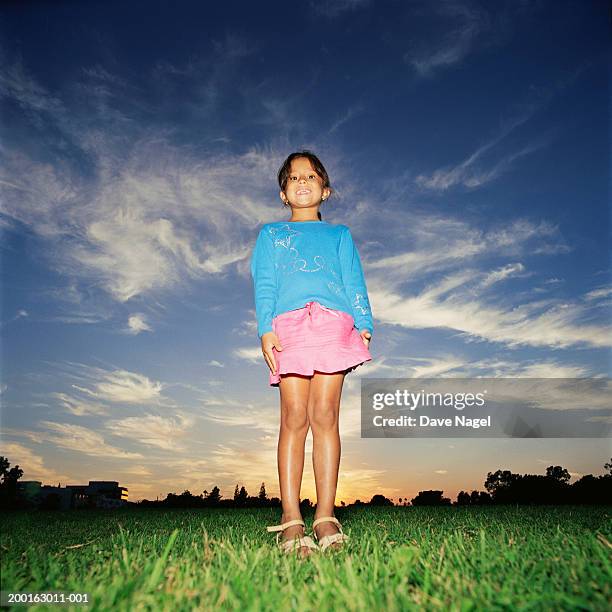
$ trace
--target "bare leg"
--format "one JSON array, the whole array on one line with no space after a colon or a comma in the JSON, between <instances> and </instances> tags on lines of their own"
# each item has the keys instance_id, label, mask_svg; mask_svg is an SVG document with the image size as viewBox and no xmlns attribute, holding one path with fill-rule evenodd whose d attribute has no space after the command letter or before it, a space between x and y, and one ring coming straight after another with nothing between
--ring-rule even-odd
<instances>
[{"instance_id":1,"label":"bare leg","mask_svg":"<svg viewBox=\"0 0 612 612\"><path fill-rule=\"evenodd\" d=\"M339 433L339 412L341 395L345 372L329 374L315 372L311 382L308 404L308 416L313 435L313 465L315 476L317 499L315 519L325 516L334 516L334 505L336 494L341 448ZM329 522L320 524L316 529L317 537L338 533L338 529L334 524Z\"/></svg>"},{"instance_id":2,"label":"bare leg","mask_svg":"<svg viewBox=\"0 0 612 612\"><path fill-rule=\"evenodd\" d=\"M281 523L302 518L299 505L300 499L300 491L304 465L304 453L305 441L309 426L307 407L310 384L310 378L297 375L283 375L279 385L281 401L281 421L277 455L279 479L283 513ZM282 535L283 540L304 536L304 528L300 526L294 526L286 529ZM300 553L305 556L312 552L306 547L302 547Z\"/></svg>"}]
</instances>

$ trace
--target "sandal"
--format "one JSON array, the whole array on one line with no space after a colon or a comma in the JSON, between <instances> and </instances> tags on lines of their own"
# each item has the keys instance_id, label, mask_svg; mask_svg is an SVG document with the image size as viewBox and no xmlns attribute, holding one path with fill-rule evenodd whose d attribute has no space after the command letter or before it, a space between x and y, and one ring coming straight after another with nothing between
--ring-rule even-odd
<instances>
[{"instance_id":1,"label":"sandal","mask_svg":"<svg viewBox=\"0 0 612 612\"><path fill-rule=\"evenodd\" d=\"M313 522L312 528L315 539L319 542L320 551L325 551L328 547L337 542L345 542L350 538L343 532L341 523L334 517L321 517ZM332 522L338 527L339 531L338 533L327 535L319 539L315 531L315 527L324 522Z\"/></svg>"},{"instance_id":2,"label":"sandal","mask_svg":"<svg viewBox=\"0 0 612 612\"><path fill-rule=\"evenodd\" d=\"M285 555L295 551L299 551L301 547L306 547L315 550L319 550L319 548L310 536L296 537L282 541L279 541L280 536L282 531L292 526L297 525L305 526L304 520L296 519L278 525L266 527L268 532L278 532L276 538L277 543L280 549Z\"/></svg>"}]
</instances>

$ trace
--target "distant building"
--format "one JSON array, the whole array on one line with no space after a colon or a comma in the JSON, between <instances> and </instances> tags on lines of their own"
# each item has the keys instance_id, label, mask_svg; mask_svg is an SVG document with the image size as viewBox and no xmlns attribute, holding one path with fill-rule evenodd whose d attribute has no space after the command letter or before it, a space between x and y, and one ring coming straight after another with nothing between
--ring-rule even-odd
<instances>
[{"instance_id":1,"label":"distant building","mask_svg":"<svg viewBox=\"0 0 612 612\"><path fill-rule=\"evenodd\" d=\"M128 504L128 488L119 486L117 481L89 481L89 485L69 485L65 487L44 485L39 481L17 481L17 496L28 501L33 505L66 510L76 508L101 508L105 509L118 508Z\"/></svg>"},{"instance_id":2,"label":"distant building","mask_svg":"<svg viewBox=\"0 0 612 612\"><path fill-rule=\"evenodd\" d=\"M89 481L89 485L84 492L91 499L95 499L96 507L105 508L116 508L127 504L128 498L128 489L124 487L120 487L117 481Z\"/></svg>"}]
</instances>

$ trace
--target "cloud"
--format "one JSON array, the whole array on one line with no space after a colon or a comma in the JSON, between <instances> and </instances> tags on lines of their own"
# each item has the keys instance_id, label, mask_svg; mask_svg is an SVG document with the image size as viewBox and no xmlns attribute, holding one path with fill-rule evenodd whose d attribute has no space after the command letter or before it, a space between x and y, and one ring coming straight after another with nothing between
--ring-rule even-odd
<instances>
[{"instance_id":1,"label":"cloud","mask_svg":"<svg viewBox=\"0 0 612 612\"><path fill-rule=\"evenodd\" d=\"M109 431L114 435L122 437L147 445L167 450L179 450L179 440L187 435L195 423L195 418L182 414L178 414L172 417L164 417L156 415L148 415L140 417L130 417L108 421L104 425L105 429Z\"/></svg>"},{"instance_id":2,"label":"cloud","mask_svg":"<svg viewBox=\"0 0 612 612\"><path fill-rule=\"evenodd\" d=\"M498 178L503 174L509 171L514 161L524 156L532 153L546 146L544 142L532 144L524 147L520 150L507 154L490 168L482 170L475 166L476 160L486 151L496 143L497 140L487 143L458 165L450 168L434 170L430 175L418 175L415 180L416 184L425 189L436 191L445 191L459 184L469 188L481 187Z\"/></svg>"},{"instance_id":3,"label":"cloud","mask_svg":"<svg viewBox=\"0 0 612 612\"><path fill-rule=\"evenodd\" d=\"M59 400L61 405L70 413L77 416L94 415L104 415L108 414L108 410L103 404L92 402L88 402L79 398L74 397L62 392L58 392L49 394L53 397Z\"/></svg>"},{"instance_id":4,"label":"cloud","mask_svg":"<svg viewBox=\"0 0 612 612\"><path fill-rule=\"evenodd\" d=\"M283 155L272 149L253 148L238 155L196 152L193 147L173 145L174 131L121 113L116 105L128 107L133 101L124 90L94 112L72 97L76 91L64 90L62 103L58 103L21 68L15 76L5 67L0 71L12 85L4 94L21 103L43 122L43 127L65 143L59 149L70 147L70 155L59 153L44 140L35 149L41 159L34 159L23 151L6 147L3 152L4 170L0 179L5 204L4 219L23 224L46 241L40 251L50 266L75 283L86 280L115 301L125 302L144 294L169 291L197 279L223 278L233 267L242 264L250 253L253 228L271 219L277 209L269 204L269 177L275 175ZM215 53L223 55L223 61L232 61L253 50L233 35L215 42ZM115 94L121 80L97 67L85 72L88 79L102 80ZM78 156L96 172L84 172L72 162ZM242 181L236 182L236 169L240 169ZM135 329L141 330L141 324L134 320Z\"/></svg>"},{"instance_id":5,"label":"cloud","mask_svg":"<svg viewBox=\"0 0 612 612\"><path fill-rule=\"evenodd\" d=\"M100 400L116 403L145 404L160 398L163 385L158 382L154 382L144 375L123 370L117 370L110 372L100 372L104 380L93 385L93 390L76 385L72 386L85 394Z\"/></svg>"},{"instance_id":6,"label":"cloud","mask_svg":"<svg viewBox=\"0 0 612 612\"><path fill-rule=\"evenodd\" d=\"M612 295L612 287L606 286L588 292L585 294L584 299L590 301L598 300Z\"/></svg>"},{"instance_id":7,"label":"cloud","mask_svg":"<svg viewBox=\"0 0 612 612\"><path fill-rule=\"evenodd\" d=\"M258 177L246 181L263 192L262 173L256 165L264 162L254 151L235 158L199 160L156 139L135 144L121 171L102 174L94 185L82 185L59 166L41 165L18 154L8 155L7 168L17 183L28 182L29 188L4 189L8 214L28 226L36 233L57 244L57 248L46 251L49 264L69 278L94 280L115 301L124 302L146 293L166 291L185 284L196 278L211 278L225 275L229 268L248 257L252 246L247 239L256 223L270 220L272 209L263 205L263 199L238 192L233 176L237 166ZM66 227L74 227L70 241L61 239ZM227 202L234 202L236 206L228 207Z\"/></svg>"},{"instance_id":8,"label":"cloud","mask_svg":"<svg viewBox=\"0 0 612 612\"><path fill-rule=\"evenodd\" d=\"M146 320L146 316L141 313L129 315L128 322L128 329L130 333L135 335L144 331L152 331L152 328L147 324Z\"/></svg>"},{"instance_id":9,"label":"cloud","mask_svg":"<svg viewBox=\"0 0 612 612\"><path fill-rule=\"evenodd\" d=\"M490 29L491 25L487 12L476 7L463 3L446 1L428 5L435 17L444 20L444 30L438 30L439 36L429 36L427 40L422 42L420 50L416 48L417 42L413 39L414 48L404 54L403 58L406 63L410 64L421 77L431 77L435 71L441 68L457 64L471 52L477 38L482 32Z\"/></svg>"},{"instance_id":10,"label":"cloud","mask_svg":"<svg viewBox=\"0 0 612 612\"><path fill-rule=\"evenodd\" d=\"M336 131L345 123L349 121L354 117L359 115L364 111L364 107L361 104L356 106L352 106L348 108L344 115L335 121L330 128L329 131L330 134Z\"/></svg>"},{"instance_id":11,"label":"cloud","mask_svg":"<svg viewBox=\"0 0 612 612\"><path fill-rule=\"evenodd\" d=\"M453 0L440 0L434 3L418 0L409 3L407 15L414 35L409 38L412 47L403 55L404 61L412 66L420 77L431 78L438 72L461 63L472 54L479 53L491 47L501 47L509 41L514 32L520 28L524 18L528 19L543 6L537 2L502 2L496 3L494 10L489 10L487 5L478 6L472 2Z\"/></svg>"},{"instance_id":12,"label":"cloud","mask_svg":"<svg viewBox=\"0 0 612 612\"><path fill-rule=\"evenodd\" d=\"M41 432L40 435L41 439L58 447L75 452L85 454L94 457L120 459L132 460L133 459L142 459L143 455L136 453L130 452L106 443L103 437L100 433L79 425L46 421L41 421L40 424L55 433Z\"/></svg>"},{"instance_id":13,"label":"cloud","mask_svg":"<svg viewBox=\"0 0 612 612\"><path fill-rule=\"evenodd\" d=\"M41 112L56 113L64 110L62 101L58 98L53 96L28 73L21 60L17 60L10 63L4 64L3 68L0 72L0 91L4 97L10 98L19 104L22 109L28 113Z\"/></svg>"},{"instance_id":14,"label":"cloud","mask_svg":"<svg viewBox=\"0 0 612 612\"><path fill-rule=\"evenodd\" d=\"M380 271L380 275L368 276L368 286L382 284L387 287L430 276L433 271L450 271L469 262L475 263L493 257L532 256L543 245L548 245L551 252L567 252L568 248L564 242L556 225L544 221L534 222L527 219L515 219L506 224L485 230L473 226L463 220L423 213L412 215L411 221L404 224L401 218L397 221L403 236L391 237L390 244L410 244L411 250L398 249L392 254L370 259L363 257L363 264L367 271Z\"/></svg>"},{"instance_id":15,"label":"cloud","mask_svg":"<svg viewBox=\"0 0 612 612\"><path fill-rule=\"evenodd\" d=\"M202 403L207 407L202 413L203 418L218 423L231 427L244 427L257 429L268 435L276 435L279 427L279 415L278 410L271 410L268 405L258 406L254 404L228 398L209 398Z\"/></svg>"},{"instance_id":16,"label":"cloud","mask_svg":"<svg viewBox=\"0 0 612 612\"><path fill-rule=\"evenodd\" d=\"M508 264L500 268L489 272L480 283L481 287L485 288L502 281L512 276L516 276L525 271L525 266L519 262L517 263Z\"/></svg>"},{"instance_id":17,"label":"cloud","mask_svg":"<svg viewBox=\"0 0 612 612\"><path fill-rule=\"evenodd\" d=\"M576 345L599 347L610 347L611 330L604 325L581 324L580 320L586 315L586 309L581 303L549 300L536 301L515 306L497 306L476 298L468 289L475 275L468 271L446 276L428 286L416 295L407 296L380 288L370 291L370 300L377 319L384 324L396 325L411 329L442 329L457 330L465 340L483 340L502 343L511 348L528 345L564 348Z\"/></svg>"},{"instance_id":18,"label":"cloud","mask_svg":"<svg viewBox=\"0 0 612 612\"><path fill-rule=\"evenodd\" d=\"M516 105L517 111L511 111L501 123L496 135L477 149L457 165L437 169L427 174L418 175L414 182L423 189L439 192L444 192L453 187L460 185L469 188L481 187L493 181L509 171L516 160L531 154L549 145L557 130L540 136L516 150L504 153L496 163L487 161L486 155L492 153L497 145L513 132L524 125L543 109L560 93L569 87L589 66L588 62L577 66L554 82L542 87L532 86L525 95L525 99Z\"/></svg>"},{"instance_id":19,"label":"cloud","mask_svg":"<svg viewBox=\"0 0 612 612\"><path fill-rule=\"evenodd\" d=\"M233 355L240 359L247 361L253 364L258 364L263 363L263 359L262 351L260 347L244 347L233 350Z\"/></svg>"},{"instance_id":20,"label":"cloud","mask_svg":"<svg viewBox=\"0 0 612 612\"><path fill-rule=\"evenodd\" d=\"M45 459L26 446L15 442L3 442L3 448L2 453L10 462L10 467L14 467L18 465L23 471L22 482L31 480L43 482L42 484L62 482L66 482L70 480L70 476L50 468L45 465Z\"/></svg>"},{"instance_id":21,"label":"cloud","mask_svg":"<svg viewBox=\"0 0 612 612\"><path fill-rule=\"evenodd\" d=\"M390 358L383 355L378 356L376 362L368 365L367 375L371 377L376 374L383 378L479 378L483 377L500 378L582 378L596 377L602 373L589 367L547 359L542 361L534 360L509 360L506 355L497 359L494 353L482 359L474 359L460 355L444 354L430 357L412 356L409 352L403 356Z\"/></svg>"},{"instance_id":22,"label":"cloud","mask_svg":"<svg viewBox=\"0 0 612 612\"><path fill-rule=\"evenodd\" d=\"M503 343L511 348L525 345L561 348L577 345L600 347L609 345L609 330L605 324L590 323L588 319L599 305L579 297L567 300L553 298L534 300L535 290L526 290L522 293L491 291L499 282L512 276L532 276L536 273L528 270L522 262L507 263L492 269L478 269L496 258L531 258L544 253L562 253L570 250L560 235L558 227L545 221L536 222L520 218L485 231L472 227L464 221L425 214L413 215L411 223L402 223L403 215L399 213L397 221L401 234L392 230L387 242L392 245L411 244L411 251L396 247L389 255L379 257L362 255L373 312L378 322L410 329L445 329L459 331L462 338ZM378 251L377 236L374 232L372 252Z\"/></svg>"}]
</instances>

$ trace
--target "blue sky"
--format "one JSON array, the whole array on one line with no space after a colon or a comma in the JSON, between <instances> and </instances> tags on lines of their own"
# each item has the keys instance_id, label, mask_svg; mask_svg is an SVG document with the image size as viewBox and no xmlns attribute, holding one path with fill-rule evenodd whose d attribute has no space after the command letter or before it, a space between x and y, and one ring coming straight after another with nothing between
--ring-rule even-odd
<instances>
[{"instance_id":1,"label":"blue sky","mask_svg":"<svg viewBox=\"0 0 612 612\"><path fill-rule=\"evenodd\" d=\"M359 435L359 377L495 376L500 377L585 377L610 375L611 316L608 92L609 18L605 2L328 1L315 3L73 2L4 4L0 50L2 234L2 453L24 469L24 479L73 485L93 479L118 479L134 500L189 489L196 494L217 484L228 497L237 481L256 493L262 480L277 495L275 450L278 422L278 389L270 387L257 336L249 259L260 225L287 218L274 177L287 154L302 147L314 150L326 165L336 194L321 209L324 220L349 225L361 255L374 316L373 360L346 378L342 406L343 456L337 501L381 493L397 499L434 487L453 497L462 489L482 488L488 470L543 473L548 465L564 465L572 474L601 473L611 450L610 439L362 440ZM307 460L302 496L314 498L312 471Z\"/></svg>"}]
</instances>

